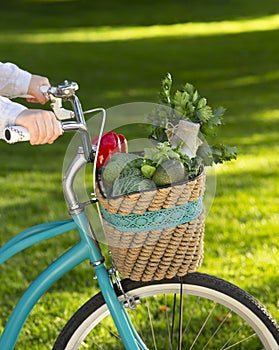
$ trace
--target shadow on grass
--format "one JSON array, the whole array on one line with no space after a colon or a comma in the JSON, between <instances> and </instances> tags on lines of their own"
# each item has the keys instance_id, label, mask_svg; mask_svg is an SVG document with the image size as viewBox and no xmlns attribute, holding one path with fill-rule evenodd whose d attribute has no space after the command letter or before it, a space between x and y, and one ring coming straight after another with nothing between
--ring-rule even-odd
<instances>
[{"instance_id":1,"label":"shadow on grass","mask_svg":"<svg viewBox=\"0 0 279 350\"><path fill-rule=\"evenodd\" d=\"M277 0L266 0L264 4L260 1L250 0L243 1L239 0L224 1L220 0L211 0L209 5L208 0L199 0L189 3L183 0L176 0L171 2L167 0L155 0L151 3L147 0L143 0L131 3L130 1L126 0L115 1L111 0L104 2L85 0L57 1L57 0L48 1L44 0L11 0L1 5L1 14L0 29L19 29L56 28L96 26L124 26L182 23L185 22L203 22L218 21L239 18L250 18L270 15L279 12L279 8Z\"/></svg>"}]
</instances>

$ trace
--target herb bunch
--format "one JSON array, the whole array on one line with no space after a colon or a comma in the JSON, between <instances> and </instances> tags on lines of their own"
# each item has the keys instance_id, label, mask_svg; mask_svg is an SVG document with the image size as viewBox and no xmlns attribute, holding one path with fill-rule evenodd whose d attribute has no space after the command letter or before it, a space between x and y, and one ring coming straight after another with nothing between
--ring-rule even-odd
<instances>
[{"instance_id":1,"label":"herb bunch","mask_svg":"<svg viewBox=\"0 0 279 350\"><path fill-rule=\"evenodd\" d=\"M226 110L221 106L215 109L208 105L206 97L201 97L198 92L192 84L187 83L180 89L172 93L172 76L168 72L163 79L159 96L161 106L148 116L149 121L153 124L153 130L150 136L160 142L164 142L168 141L166 133L166 125L170 124L174 125L178 124L180 120L186 120L200 125L200 133L201 145L198 147L195 158L190 158L180 152L179 147L175 147L175 151L180 155L185 167L189 173L196 174L198 168L202 165L209 166L231 160L236 158L236 148L227 146L223 144L218 143L210 145L204 140L216 138L218 129L223 123L223 117ZM165 108L164 106L170 107Z\"/></svg>"}]
</instances>

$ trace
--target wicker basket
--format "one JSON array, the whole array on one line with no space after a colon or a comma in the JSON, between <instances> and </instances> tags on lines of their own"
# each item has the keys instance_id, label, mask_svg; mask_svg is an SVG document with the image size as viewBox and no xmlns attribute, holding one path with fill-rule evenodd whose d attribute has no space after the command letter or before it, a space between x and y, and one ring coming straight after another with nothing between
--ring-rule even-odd
<instances>
[{"instance_id":1,"label":"wicker basket","mask_svg":"<svg viewBox=\"0 0 279 350\"><path fill-rule=\"evenodd\" d=\"M203 243L205 214L203 208L202 199L205 188L205 175L204 170L199 176L192 180L166 187L162 187L154 190L130 194L115 198L106 198L100 188L100 184L96 183L96 192L100 205L105 233L115 264L122 275L136 281L141 281L159 280L165 278L171 278L175 276L182 276L190 272L194 272L201 264L203 257ZM151 226L149 220L152 216Z\"/></svg>"}]
</instances>

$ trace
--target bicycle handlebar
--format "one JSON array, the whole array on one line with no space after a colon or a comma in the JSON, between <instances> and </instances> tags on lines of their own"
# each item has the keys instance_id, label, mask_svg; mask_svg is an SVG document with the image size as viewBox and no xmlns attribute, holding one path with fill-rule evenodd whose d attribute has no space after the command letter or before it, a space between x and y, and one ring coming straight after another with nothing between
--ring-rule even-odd
<instances>
[{"instance_id":1,"label":"bicycle handlebar","mask_svg":"<svg viewBox=\"0 0 279 350\"><path fill-rule=\"evenodd\" d=\"M26 128L19 126L9 126L4 129L4 139L7 143L11 144L19 142L28 141L30 140L30 136L29 132ZM58 122L64 132L82 130L86 131L86 127L83 124L74 122Z\"/></svg>"},{"instance_id":2,"label":"bicycle handlebar","mask_svg":"<svg viewBox=\"0 0 279 350\"><path fill-rule=\"evenodd\" d=\"M75 93L78 88L78 84L74 82L70 82L66 80L56 87L48 86L40 86L41 91L50 101L51 107L64 132L71 131L80 131L84 154L86 160L92 163L92 150L94 154L94 159L99 146L92 146L91 139L89 134L81 105L79 100ZM30 138L28 131L24 128L19 126L9 126L4 131L3 137L7 143L12 143L29 140ZM62 105L62 101L69 101L72 106L72 110L65 109ZM103 119L103 123L100 132L100 136L104 127L105 113L104 109L100 108L97 108L90 111L90 112L102 110L104 114ZM76 119L73 121L62 121L67 119Z\"/></svg>"},{"instance_id":3,"label":"bicycle handlebar","mask_svg":"<svg viewBox=\"0 0 279 350\"><path fill-rule=\"evenodd\" d=\"M75 112L71 110L64 109L62 105L62 101L71 99L75 97L75 92L78 88L77 83L73 82L65 81L56 87L46 86L41 86L40 89L43 94L50 100L50 104L57 119L63 130L64 131L73 131L82 130L86 131L86 126L83 117L77 116ZM4 129L4 140L10 144L18 142L26 141L30 141L30 136L28 130L23 127L14 125L15 126L9 126ZM61 122L62 120L73 119L74 117L78 121L74 122ZM76 103L72 103L74 109L76 107ZM80 115L82 111L80 109L78 111Z\"/></svg>"}]
</instances>

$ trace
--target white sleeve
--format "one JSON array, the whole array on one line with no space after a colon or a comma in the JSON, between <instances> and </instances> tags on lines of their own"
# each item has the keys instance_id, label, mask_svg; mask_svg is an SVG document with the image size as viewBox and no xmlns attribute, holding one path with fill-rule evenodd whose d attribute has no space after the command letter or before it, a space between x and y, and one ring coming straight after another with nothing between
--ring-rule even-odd
<instances>
[{"instance_id":1,"label":"white sleeve","mask_svg":"<svg viewBox=\"0 0 279 350\"><path fill-rule=\"evenodd\" d=\"M31 73L21 69L12 63L0 63L0 95L11 98L22 96L27 94L28 89L31 79Z\"/></svg>"},{"instance_id":2,"label":"white sleeve","mask_svg":"<svg viewBox=\"0 0 279 350\"><path fill-rule=\"evenodd\" d=\"M6 126L11 125L15 125L15 120L16 118L22 111L27 109L27 108L20 104L15 102L10 101L8 98L2 97L0 95L0 139L4 138L3 137L3 133Z\"/></svg>"}]
</instances>

